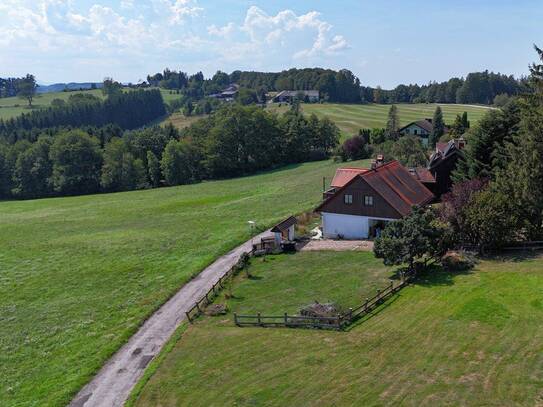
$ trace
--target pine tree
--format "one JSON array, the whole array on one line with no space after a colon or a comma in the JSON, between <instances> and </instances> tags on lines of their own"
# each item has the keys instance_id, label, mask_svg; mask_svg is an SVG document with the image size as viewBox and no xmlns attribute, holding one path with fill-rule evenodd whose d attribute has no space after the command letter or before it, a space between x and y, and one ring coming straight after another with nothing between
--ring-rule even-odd
<instances>
[{"instance_id":1,"label":"pine tree","mask_svg":"<svg viewBox=\"0 0 543 407\"><path fill-rule=\"evenodd\" d=\"M399 137L399 120L398 113L396 105L392 104L390 108L388 113L388 117L386 127L386 135L387 139L393 140L397 140Z\"/></svg>"},{"instance_id":2,"label":"pine tree","mask_svg":"<svg viewBox=\"0 0 543 407\"><path fill-rule=\"evenodd\" d=\"M429 139L429 143L430 147L434 148L436 144L443 135L445 127L443 120L443 116L442 111L440 106L437 106L434 113L432 123L433 127Z\"/></svg>"},{"instance_id":3,"label":"pine tree","mask_svg":"<svg viewBox=\"0 0 543 407\"><path fill-rule=\"evenodd\" d=\"M465 110L464 113L462 115L462 124L464 128L466 130L470 128L470 123L468 119L468 114Z\"/></svg>"}]
</instances>

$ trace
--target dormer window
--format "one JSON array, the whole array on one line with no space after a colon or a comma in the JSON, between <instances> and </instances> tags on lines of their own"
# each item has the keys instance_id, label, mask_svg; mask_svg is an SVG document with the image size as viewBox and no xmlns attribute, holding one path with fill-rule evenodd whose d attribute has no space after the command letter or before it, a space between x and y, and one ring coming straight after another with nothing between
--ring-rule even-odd
<instances>
[{"instance_id":1,"label":"dormer window","mask_svg":"<svg viewBox=\"0 0 543 407\"><path fill-rule=\"evenodd\" d=\"M345 194L344 197L344 203L347 204L352 204L353 200L353 195L349 194Z\"/></svg>"}]
</instances>

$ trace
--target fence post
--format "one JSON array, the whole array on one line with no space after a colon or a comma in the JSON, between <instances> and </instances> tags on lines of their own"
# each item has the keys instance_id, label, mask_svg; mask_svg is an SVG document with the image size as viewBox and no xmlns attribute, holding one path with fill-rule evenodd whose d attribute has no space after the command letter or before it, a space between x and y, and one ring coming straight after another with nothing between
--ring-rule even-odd
<instances>
[{"instance_id":1,"label":"fence post","mask_svg":"<svg viewBox=\"0 0 543 407\"><path fill-rule=\"evenodd\" d=\"M286 311L284 314L284 322L285 326L288 325L288 317Z\"/></svg>"},{"instance_id":2,"label":"fence post","mask_svg":"<svg viewBox=\"0 0 543 407\"><path fill-rule=\"evenodd\" d=\"M353 309L351 306L349 309L349 324L352 321Z\"/></svg>"},{"instance_id":3,"label":"fence post","mask_svg":"<svg viewBox=\"0 0 543 407\"><path fill-rule=\"evenodd\" d=\"M261 315L260 311L257 315L257 319L258 325L261 325Z\"/></svg>"},{"instance_id":4,"label":"fence post","mask_svg":"<svg viewBox=\"0 0 543 407\"><path fill-rule=\"evenodd\" d=\"M201 310L198 302L196 302L195 305L198 311L198 313L201 313Z\"/></svg>"},{"instance_id":5,"label":"fence post","mask_svg":"<svg viewBox=\"0 0 543 407\"><path fill-rule=\"evenodd\" d=\"M237 315L237 313L234 313L234 321L236 326L239 326Z\"/></svg>"},{"instance_id":6,"label":"fence post","mask_svg":"<svg viewBox=\"0 0 543 407\"><path fill-rule=\"evenodd\" d=\"M368 307L369 299L367 298L366 297L365 306L364 304L365 310L366 313L368 309Z\"/></svg>"},{"instance_id":7,"label":"fence post","mask_svg":"<svg viewBox=\"0 0 543 407\"><path fill-rule=\"evenodd\" d=\"M390 290L392 294L394 293L393 288L393 281L391 281L390 284Z\"/></svg>"},{"instance_id":8,"label":"fence post","mask_svg":"<svg viewBox=\"0 0 543 407\"><path fill-rule=\"evenodd\" d=\"M192 324L191 316L190 318L190 314L187 310L187 312L185 312L187 318L190 324L191 322Z\"/></svg>"}]
</instances>

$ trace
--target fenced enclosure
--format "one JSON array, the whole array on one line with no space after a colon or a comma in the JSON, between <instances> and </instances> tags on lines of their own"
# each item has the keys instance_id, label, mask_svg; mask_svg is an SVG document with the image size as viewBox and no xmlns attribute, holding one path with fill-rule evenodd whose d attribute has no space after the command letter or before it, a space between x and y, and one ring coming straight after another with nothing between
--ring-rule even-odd
<instances>
[{"instance_id":1,"label":"fenced enclosure","mask_svg":"<svg viewBox=\"0 0 543 407\"><path fill-rule=\"evenodd\" d=\"M400 273L400 281L396 286L392 280L384 290L378 290L375 296L367 299L359 305L353 308L349 308L347 311L336 316L324 317L305 316L284 314L279 316L276 315L272 316L259 314L253 315L239 315L234 312L234 322L236 326L243 327L253 326L266 327L316 328L317 329L324 329L341 330L369 313L383 303L390 297L409 284L414 277L414 272L409 273Z\"/></svg>"},{"instance_id":2,"label":"fenced enclosure","mask_svg":"<svg viewBox=\"0 0 543 407\"><path fill-rule=\"evenodd\" d=\"M202 314L204 309L210 304L211 304L220 291L224 286L225 281L239 272L243 268L245 267L248 260L253 254L253 251L243 253L237 263L230 268L227 272L218 279L200 300L197 301L194 306L185 313L188 321L191 322L197 317Z\"/></svg>"}]
</instances>

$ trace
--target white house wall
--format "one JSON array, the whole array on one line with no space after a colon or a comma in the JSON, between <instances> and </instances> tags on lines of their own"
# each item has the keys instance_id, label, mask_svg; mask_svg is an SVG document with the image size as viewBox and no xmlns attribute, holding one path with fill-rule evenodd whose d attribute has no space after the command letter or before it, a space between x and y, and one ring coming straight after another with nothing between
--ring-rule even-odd
<instances>
[{"instance_id":1,"label":"white house wall","mask_svg":"<svg viewBox=\"0 0 543 407\"><path fill-rule=\"evenodd\" d=\"M393 221L396 219L370 217L344 214L340 214L323 212L322 215L323 237L328 238L336 238L340 235L345 239L367 239L369 236L369 221L374 220Z\"/></svg>"}]
</instances>

